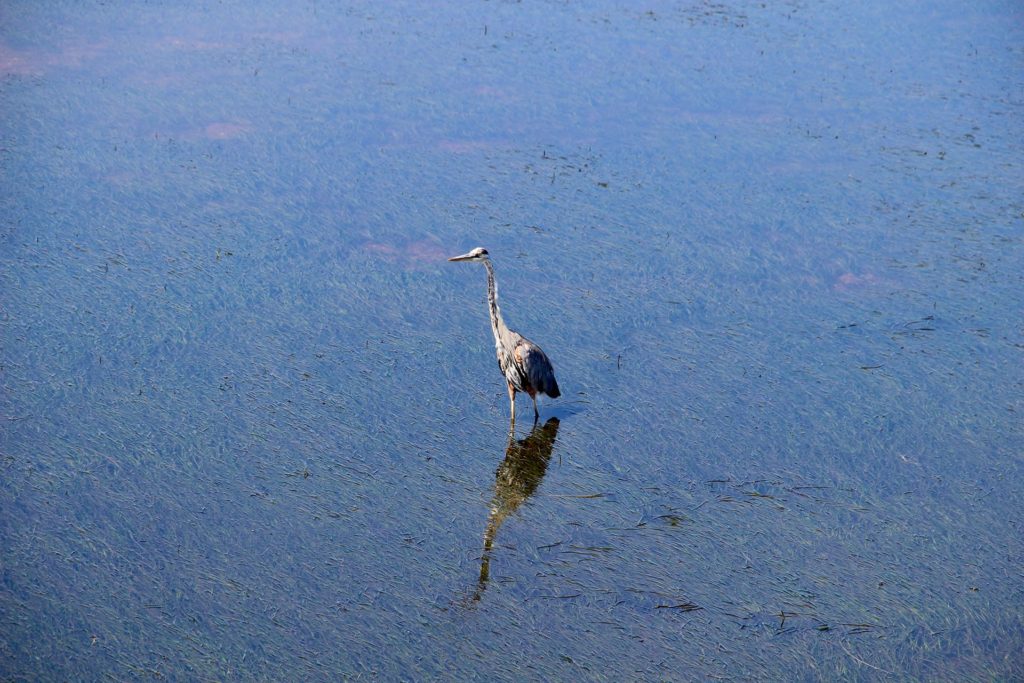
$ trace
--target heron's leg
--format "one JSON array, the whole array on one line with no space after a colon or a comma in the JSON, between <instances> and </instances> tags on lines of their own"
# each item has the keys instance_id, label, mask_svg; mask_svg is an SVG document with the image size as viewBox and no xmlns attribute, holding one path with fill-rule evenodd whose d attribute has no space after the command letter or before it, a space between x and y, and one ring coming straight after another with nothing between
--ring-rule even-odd
<instances>
[{"instance_id":1,"label":"heron's leg","mask_svg":"<svg viewBox=\"0 0 1024 683\"><path fill-rule=\"evenodd\" d=\"M536 423L538 421L539 417L539 411L537 406L536 395L531 396L531 397L533 401L535 416L534 422Z\"/></svg>"},{"instance_id":2,"label":"heron's leg","mask_svg":"<svg viewBox=\"0 0 1024 683\"><path fill-rule=\"evenodd\" d=\"M511 421L514 426L515 420L515 397L516 391L510 383L508 383L508 390L510 402Z\"/></svg>"}]
</instances>

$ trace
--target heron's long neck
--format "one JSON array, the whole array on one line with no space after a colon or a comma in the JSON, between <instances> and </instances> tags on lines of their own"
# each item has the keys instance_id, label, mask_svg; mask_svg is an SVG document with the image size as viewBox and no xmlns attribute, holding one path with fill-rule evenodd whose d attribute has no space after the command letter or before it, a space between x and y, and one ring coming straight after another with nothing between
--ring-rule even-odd
<instances>
[{"instance_id":1,"label":"heron's long neck","mask_svg":"<svg viewBox=\"0 0 1024 683\"><path fill-rule=\"evenodd\" d=\"M502 317L497 299L497 288L492 265L489 261L485 260L483 262L487 271L488 283L488 299L490 316L492 328L496 341L499 341L503 333L507 333L508 329Z\"/></svg>"}]
</instances>

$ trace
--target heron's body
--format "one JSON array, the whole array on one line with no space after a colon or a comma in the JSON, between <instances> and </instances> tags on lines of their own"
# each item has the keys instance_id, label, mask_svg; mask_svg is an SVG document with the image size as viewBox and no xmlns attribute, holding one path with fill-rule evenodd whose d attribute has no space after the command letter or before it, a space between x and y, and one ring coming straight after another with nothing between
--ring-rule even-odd
<instances>
[{"instance_id":1,"label":"heron's body","mask_svg":"<svg viewBox=\"0 0 1024 683\"><path fill-rule=\"evenodd\" d=\"M527 393L534 402L535 421L539 415L536 402L537 394L545 394L553 398L560 397L560 392L551 362L543 351L535 344L520 334L508 328L501 315L497 300L497 289L493 269L485 249L477 248L467 254L448 259L452 261L478 261L483 263L487 272L489 313L499 367L507 383L511 408L511 420L515 420L515 396L517 392Z\"/></svg>"}]
</instances>

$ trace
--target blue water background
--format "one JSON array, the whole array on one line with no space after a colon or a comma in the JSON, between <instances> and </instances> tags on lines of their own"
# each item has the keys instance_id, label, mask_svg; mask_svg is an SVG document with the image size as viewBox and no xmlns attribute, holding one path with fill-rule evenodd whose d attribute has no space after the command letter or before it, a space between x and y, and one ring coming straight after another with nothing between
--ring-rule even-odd
<instances>
[{"instance_id":1,"label":"blue water background","mask_svg":"<svg viewBox=\"0 0 1024 683\"><path fill-rule=\"evenodd\" d=\"M1018 2L655 2L645 4L541 2L409 3L3 3L0 23L0 676L14 680L429 680L1007 680L1024 678L1024 427L1024 15ZM481 244L494 258L506 319L551 355L564 397L541 404L544 434L522 419L510 443L505 388L495 365L481 267L444 261Z\"/></svg>"}]
</instances>

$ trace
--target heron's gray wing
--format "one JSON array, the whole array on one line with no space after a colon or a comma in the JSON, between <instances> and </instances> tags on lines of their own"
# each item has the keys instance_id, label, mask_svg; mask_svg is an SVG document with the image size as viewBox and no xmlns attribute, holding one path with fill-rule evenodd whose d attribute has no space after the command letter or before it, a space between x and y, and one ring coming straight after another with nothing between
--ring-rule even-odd
<instances>
[{"instance_id":1,"label":"heron's gray wing","mask_svg":"<svg viewBox=\"0 0 1024 683\"><path fill-rule=\"evenodd\" d=\"M553 398L560 397L560 392L552 365L545 353L538 346L524 339L515 349L514 357L534 390L544 393Z\"/></svg>"}]
</instances>

